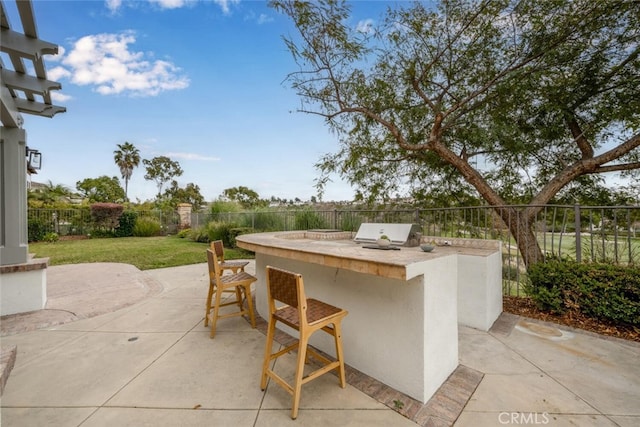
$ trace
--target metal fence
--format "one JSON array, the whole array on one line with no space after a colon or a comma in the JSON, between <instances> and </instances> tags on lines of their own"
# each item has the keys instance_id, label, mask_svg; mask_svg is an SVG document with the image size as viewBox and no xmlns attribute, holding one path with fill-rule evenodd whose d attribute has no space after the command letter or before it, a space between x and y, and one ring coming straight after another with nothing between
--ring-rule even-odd
<instances>
[{"instance_id":1,"label":"metal fence","mask_svg":"<svg viewBox=\"0 0 640 427\"><path fill-rule=\"evenodd\" d=\"M36 225L45 233L55 233L61 236L71 236L92 235L96 230L96 225L92 218L90 210L87 206L82 208L68 209L28 209L27 218L29 227ZM139 217L148 217L153 218L159 222L163 234L176 234L180 219L178 214L174 211L168 211L152 210L150 211L136 211Z\"/></svg>"},{"instance_id":2,"label":"metal fence","mask_svg":"<svg viewBox=\"0 0 640 427\"><path fill-rule=\"evenodd\" d=\"M191 217L191 228L207 227L212 222L223 223L232 227L245 228L255 231L281 231L319 229L338 229L346 231L357 231L361 223L367 222L390 223L416 223L421 225L424 236L494 239L503 241L503 289L505 295L521 295L526 278L526 269L514 238L491 206L474 207L379 210L351 210L347 209L315 210L309 208L293 210L271 210L221 213L217 214L193 213ZM581 262L602 262L626 265L640 265L640 206L592 206L542 205L534 223L534 232L545 256L568 258ZM38 221L47 225L48 229L61 235L78 234L88 234L91 229L91 214L87 209L28 209L29 221ZM149 211L138 214L157 218L166 233L173 234L178 230L179 218L175 212ZM510 206L517 216L526 206Z\"/></svg>"},{"instance_id":3,"label":"metal fence","mask_svg":"<svg viewBox=\"0 0 640 427\"><path fill-rule=\"evenodd\" d=\"M396 223L416 223L421 225L424 236L494 239L503 241L503 290L505 295L521 295L526 278L526 269L514 237L491 206L474 207L385 210L309 210L259 211L192 215L192 227L202 227L213 221L261 231L283 231L325 228L356 231L363 222ZM601 262L625 265L640 265L640 206L616 206L542 205L534 223L534 231L544 255L575 260L579 262ZM527 206L511 206L517 216Z\"/></svg>"}]
</instances>

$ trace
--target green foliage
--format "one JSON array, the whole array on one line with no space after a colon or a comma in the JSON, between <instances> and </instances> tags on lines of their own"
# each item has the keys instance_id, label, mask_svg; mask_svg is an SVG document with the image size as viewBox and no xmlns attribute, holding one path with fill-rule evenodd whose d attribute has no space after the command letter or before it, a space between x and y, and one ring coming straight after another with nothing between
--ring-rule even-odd
<instances>
[{"instance_id":1,"label":"green foliage","mask_svg":"<svg viewBox=\"0 0 640 427\"><path fill-rule=\"evenodd\" d=\"M557 260L553 260L543 263L539 263L530 267L528 272L530 283L525 287L525 291L532 297L540 309L561 313L568 311L577 310L588 316L623 323L640 326L640 268L634 267L624 267L607 264L580 264L573 262Z\"/></svg>"},{"instance_id":2,"label":"green foliage","mask_svg":"<svg viewBox=\"0 0 640 427\"><path fill-rule=\"evenodd\" d=\"M237 228L233 228L229 229L229 244L225 247L232 248L237 248L236 237L243 234L253 233L255 231L254 230L248 227L235 227Z\"/></svg>"},{"instance_id":3,"label":"green foliage","mask_svg":"<svg viewBox=\"0 0 640 427\"><path fill-rule=\"evenodd\" d=\"M138 167L140 160L139 150L132 144L126 141L124 144L117 144L118 149L114 151L114 160L116 164L120 169L121 175L125 182L125 199L128 200L128 184L134 168Z\"/></svg>"},{"instance_id":4,"label":"green foliage","mask_svg":"<svg viewBox=\"0 0 640 427\"><path fill-rule=\"evenodd\" d=\"M257 207L264 206L268 203L260 199L259 194L253 190L243 186L238 186L240 187L236 187L225 189L222 194L224 198L238 203L245 209L251 209Z\"/></svg>"},{"instance_id":5,"label":"green foliage","mask_svg":"<svg viewBox=\"0 0 640 427\"><path fill-rule=\"evenodd\" d=\"M133 232L136 222L138 215L135 211L129 210L125 210L122 214L119 219L119 224L114 233L116 237L128 237L133 236Z\"/></svg>"},{"instance_id":6,"label":"green foliage","mask_svg":"<svg viewBox=\"0 0 640 427\"><path fill-rule=\"evenodd\" d=\"M207 224L207 234L209 242L217 240L222 240L224 245L228 247L232 247L231 240L230 230L236 227L236 225L231 223L213 221Z\"/></svg>"},{"instance_id":7,"label":"green foliage","mask_svg":"<svg viewBox=\"0 0 640 427\"><path fill-rule=\"evenodd\" d=\"M188 238L191 233L192 230L190 228L186 228L181 230L175 235L179 238Z\"/></svg>"},{"instance_id":8,"label":"green foliage","mask_svg":"<svg viewBox=\"0 0 640 427\"><path fill-rule=\"evenodd\" d=\"M192 183L188 183L185 188L180 188L177 181L173 180L170 187L165 190L164 198L169 200L169 204L173 209L180 203L188 203L192 205L192 211L199 211L204 203L204 198L200 193L200 187Z\"/></svg>"},{"instance_id":9,"label":"green foliage","mask_svg":"<svg viewBox=\"0 0 640 427\"><path fill-rule=\"evenodd\" d=\"M157 219L149 217L139 217L137 220L133 229L133 236L138 237L147 237L156 236L160 234L161 230L161 224Z\"/></svg>"},{"instance_id":10,"label":"green foliage","mask_svg":"<svg viewBox=\"0 0 640 427\"><path fill-rule=\"evenodd\" d=\"M218 199L214 201L209 205L210 212L215 219L218 214L239 212L242 208L238 202L234 201L229 201Z\"/></svg>"},{"instance_id":11,"label":"green foliage","mask_svg":"<svg viewBox=\"0 0 640 427\"><path fill-rule=\"evenodd\" d=\"M89 178L76 182L76 187L90 203L118 203L126 201L126 195L124 190L120 185L118 178L114 176L110 178L107 175L96 178Z\"/></svg>"},{"instance_id":12,"label":"green foliage","mask_svg":"<svg viewBox=\"0 0 640 427\"><path fill-rule=\"evenodd\" d=\"M58 241L59 240L59 236L57 233L53 232L47 232L43 237L42 241L49 243L54 243Z\"/></svg>"},{"instance_id":13,"label":"green foliage","mask_svg":"<svg viewBox=\"0 0 640 427\"><path fill-rule=\"evenodd\" d=\"M204 243L209 243L209 237L207 227L198 227L200 228L191 229L188 235L189 239L195 242Z\"/></svg>"},{"instance_id":14,"label":"green foliage","mask_svg":"<svg viewBox=\"0 0 640 427\"><path fill-rule=\"evenodd\" d=\"M29 219L28 224L28 242L35 242L42 241L45 235L47 228L48 228L45 223L38 219Z\"/></svg>"},{"instance_id":15,"label":"green foliage","mask_svg":"<svg viewBox=\"0 0 640 427\"><path fill-rule=\"evenodd\" d=\"M50 179L48 183L41 187L35 188L28 192L28 206L31 208L48 208L61 207L58 205L67 205L69 199L72 195L70 190L65 186L60 184L54 185Z\"/></svg>"},{"instance_id":16,"label":"green foliage","mask_svg":"<svg viewBox=\"0 0 640 427\"><path fill-rule=\"evenodd\" d=\"M165 156L161 156L152 158L151 160L143 159L143 163L146 168L145 180L154 181L158 188L158 199L160 199L163 185L171 180L175 177L183 175L183 171L178 162L172 160Z\"/></svg>"},{"instance_id":17,"label":"green foliage","mask_svg":"<svg viewBox=\"0 0 640 427\"><path fill-rule=\"evenodd\" d=\"M119 219L123 212L124 206L120 204L108 203L95 203L90 206L92 220L95 228L93 233L97 230L105 232L112 233L119 223Z\"/></svg>"},{"instance_id":18,"label":"green foliage","mask_svg":"<svg viewBox=\"0 0 640 427\"><path fill-rule=\"evenodd\" d=\"M309 209L305 209L296 212L295 217L294 226L296 230L301 230L318 229L329 228L328 224L324 217L319 215L315 210Z\"/></svg>"},{"instance_id":19,"label":"green foliage","mask_svg":"<svg viewBox=\"0 0 640 427\"><path fill-rule=\"evenodd\" d=\"M242 226L261 231L268 231L285 230L285 221L283 216L279 213L263 209L254 211L251 216L246 216L244 219L244 223L240 225Z\"/></svg>"},{"instance_id":20,"label":"green foliage","mask_svg":"<svg viewBox=\"0 0 640 427\"><path fill-rule=\"evenodd\" d=\"M342 212L340 216L340 229L346 231L357 231L362 223L367 221L363 217L353 212Z\"/></svg>"}]
</instances>

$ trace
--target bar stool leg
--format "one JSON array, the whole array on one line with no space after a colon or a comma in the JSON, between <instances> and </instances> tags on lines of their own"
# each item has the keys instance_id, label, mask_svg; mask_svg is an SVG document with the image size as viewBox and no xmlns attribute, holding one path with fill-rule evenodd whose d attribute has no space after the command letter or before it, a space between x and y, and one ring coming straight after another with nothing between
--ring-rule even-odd
<instances>
[{"instance_id":1,"label":"bar stool leg","mask_svg":"<svg viewBox=\"0 0 640 427\"><path fill-rule=\"evenodd\" d=\"M215 338L217 319L218 319L220 303L221 303L222 290L221 286L218 286L216 290L215 302L213 315L211 323L211 327L210 338Z\"/></svg>"},{"instance_id":2,"label":"bar stool leg","mask_svg":"<svg viewBox=\"0 0 640 427\"><path fill-rule=\"evenodd\" d=\"M293 389L293 402L291 414L291 418L295 420L298 414L299 403L301 395L302 379L304 375L304 371L308 341L308 337L301 334L299 342L298 351L297 365Z\"/></svg>"},{"instance_id":3,"label":"bar stool leg","mask_svg":"<svg viewBox=\"0 0 640 427\"><path fill-rule=\"evenodd\" d=\"M214 287L210 280L208 295L206 302L206 309L204 322L204 326L207 327L209 322L209 316L211 308L211 304L213 296L214 288Z\"/></svg>"},{"instance_id":4,"label":"bar stool leg","mask_svg":"<svg viewBox=\"0 0 640 427\"><path fill-rule=\"evenodd\" d=\"M247 301L249 313L249 316L252 328L255 329L256 327L256 323L254 311L254 306L251 294L251 284L249 284L244 287L245 294Z\"/></svg>"},{"instance_id":5,"label":"bar stool leg","mask_svg":"<svg viewBox=\"0 0 640 427\"><path fill-rule=\"evenodd\" d=\"M271 361L271 357L274 337L275 333L275 321L270 320L268 326L267 334L266 338L265 353L263 363L261 379L261 390L263 391L266 389L268 378L267 372Z\"/></svg>"},{"instance_id":6,"label":"bar stool leg","mask_svg":"<svg viewBox=\"0 0 640 427\"><path fill-rule=\"evenodd\" d=\"M346 380L344 364L343 349L342 345L341 324L339 321L334 324L334 337L336 348L336 355L339 362L339 377L341 389L346 387Z\"/></svg>"}]
</instances>

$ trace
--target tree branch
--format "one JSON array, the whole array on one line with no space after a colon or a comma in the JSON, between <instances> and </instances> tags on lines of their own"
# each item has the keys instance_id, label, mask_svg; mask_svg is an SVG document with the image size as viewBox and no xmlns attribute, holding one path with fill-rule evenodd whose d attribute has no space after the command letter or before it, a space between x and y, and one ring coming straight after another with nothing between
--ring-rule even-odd
<instances>
[{"instance_id":1,"label":"tree branch","mask_svg":"<svg viewBox=\"0 0 640 427\"><path fill-rule=\"evenodd\" d=\"M576 143L582 154L582 159L588 159L593 157L594 153L593 149L591 145L587 139L586 139L582 130L573 115L571 118L567 118L566 122L573 136Z\"/></svg>"}]
</instances>

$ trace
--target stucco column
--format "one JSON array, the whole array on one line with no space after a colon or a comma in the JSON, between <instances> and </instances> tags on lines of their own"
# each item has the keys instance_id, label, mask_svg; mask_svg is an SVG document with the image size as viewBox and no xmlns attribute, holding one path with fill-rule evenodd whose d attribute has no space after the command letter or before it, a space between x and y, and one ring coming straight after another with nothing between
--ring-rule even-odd
<instances>
[{"instance_id":1,"label":"stucco column","mask_svg":"<svg viewBox=\"0 0 640 427\"><path fill-rule=\"evenodd\" d=\"M0 134L0 265L19 264L28 262L27 209L26 180L26 133L23 129L0 127Z\"/></svg>"},{"instance_id":2,"label":"stucco column","mask_svg":"<svg viewBox=\"0 0 640 427\"><path fill-rule=\"evenodd\" d=\"M187 229L191 227L191 219L192 205L188 203L181 203L177 205L177 212L179 216L180 222L178 228L180 230Z\"/></svg>"}]
</instances>

